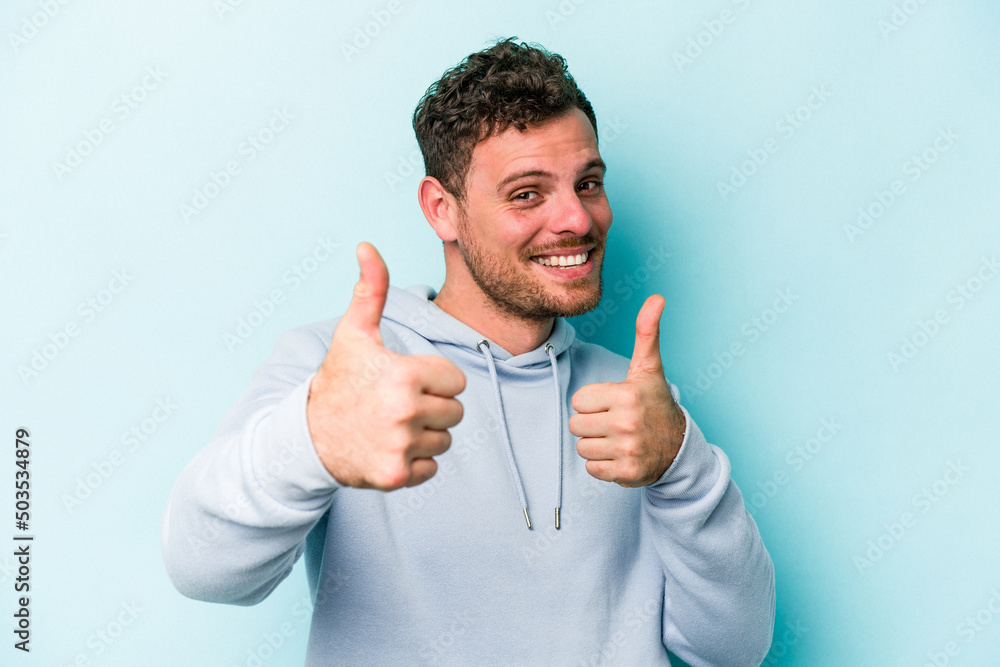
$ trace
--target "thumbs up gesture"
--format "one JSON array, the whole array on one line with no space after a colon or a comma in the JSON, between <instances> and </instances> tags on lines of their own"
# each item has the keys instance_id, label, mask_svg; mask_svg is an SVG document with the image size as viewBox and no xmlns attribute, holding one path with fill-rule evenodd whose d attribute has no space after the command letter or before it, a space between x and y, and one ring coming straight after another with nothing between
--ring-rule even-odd
<instances>
[{"instance_id":1,"label":"thumbs up gesture","mask_svg":"<svg viewBox=\"0 0 1000 667\"><path fill-rule=\"evenodd\" d=\"M684 414L673 399L663 372L659 349L659 322L665 303L663 296L655 295L648 298L637 316L635 346L626 378L623 382L589 384L580 388L572 397L572 407L577 411L569 420L569 431L580 438L577 445L579 455L587 460L586 467L589 474L598 479L617 483L625 487L646 486L657 481L673 461L681 446L686 425Z\"/></svg>"},{"instance_id":2,"label":"thumbs up gesture","mask_svg":"<svg viewBox=\"0 0 1000 667\"><path fill-rule=\"evenodd\" d=\"M422 483L436 474L437 464L432 457L444 453L451 445L449 429L461 421L464 407L455 397L465 389L465 374L449 360L435 355L400 355L385 348L378 328L390 283L387 267L373 245L363 242L356 247L361 280L355 285L351 302L336 327L327 355L311 382L306 416L313 442L322 463L337 481L348 486L388 491Z\"/></svg>"}]
</instances>

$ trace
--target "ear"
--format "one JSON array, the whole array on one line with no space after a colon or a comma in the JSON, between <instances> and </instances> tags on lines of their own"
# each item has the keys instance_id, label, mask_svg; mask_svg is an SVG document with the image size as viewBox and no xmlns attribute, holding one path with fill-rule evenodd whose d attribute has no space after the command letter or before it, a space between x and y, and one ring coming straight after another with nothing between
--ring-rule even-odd
<instances>
[{"instance_id":1,"label":"ear","mask_svg":"<svg viewBox=\"0 0 1000 667\"><path fill-rule=\"evenodd\" d=\"M418 198L419 204L427 220L441 240L447 242L457 240L457 227L459 206L457 201L442 185L435 177L425 176L418 185Z\"/></svg>"}]
</instances>

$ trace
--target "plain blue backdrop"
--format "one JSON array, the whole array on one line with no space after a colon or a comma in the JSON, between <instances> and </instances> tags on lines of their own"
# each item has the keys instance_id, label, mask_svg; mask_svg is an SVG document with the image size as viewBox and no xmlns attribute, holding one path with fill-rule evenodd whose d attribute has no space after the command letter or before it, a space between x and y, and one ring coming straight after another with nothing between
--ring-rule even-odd
<instances>
[{"instance_id":1,"label":"plain blue backdrop","mask_svg":"<svg viewBox=\"0 0 1000 667\"><path fill-rule=\"evenodd\" d=\"M308 597L302 564L263 604L244 609L190 601L173 591L159 556L160 519L175 475L205 442L283 330L342 313L358 274L353 249L363 239L380 248L396 286L443 282L442 248L417 207L415 189L423 172L409 118L421 94L447 68L497 38L515 35L561 53L596 110L613 214L602 306L573 322L580 337L630 356L637 310L650 293L667 297L661 340L666 372L710 441L723 448L776 566L778 601L775 641L766 665L1000 665L1000 487L997 483L1000 169L998 7L984 0L620 2L577 0L538 2L197 2L16 0L0 11L0 330L3 341L0 430L8 445L0 498L13 524L13 431L26 426L32 433L32 652L26 656L5 642L0 663L50 665L302 665L308 628L301 606ZM0 554L0 615L14 612L12 547Z\"/></svg>"}]
</instances>

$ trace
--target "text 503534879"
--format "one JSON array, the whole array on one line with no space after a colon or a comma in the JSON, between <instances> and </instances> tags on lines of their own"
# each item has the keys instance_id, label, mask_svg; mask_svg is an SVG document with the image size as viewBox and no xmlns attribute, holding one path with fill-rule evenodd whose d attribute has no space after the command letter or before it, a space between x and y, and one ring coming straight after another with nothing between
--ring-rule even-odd
<instances>
[{"instance_id":1,"label":"text 503534879","mask_svg":"<svg viewBox=\"0 0 1000 667\"><path fill-rule=\"evenodd\" d=\"M14 591L18 593L16 610L13 615L15 621L14 634L17 640L14 645L19 650L29 652L30 632L30 613L29 609L31 541L34 537L23 534L29 529L30 515L30 432L24 428L20 428L16 431L15 448L15 496L14 500L15 514L15 528L22 533L14 535L14 553L18 566L18 575L14 580Z\"/></svg>"}]
</instances>

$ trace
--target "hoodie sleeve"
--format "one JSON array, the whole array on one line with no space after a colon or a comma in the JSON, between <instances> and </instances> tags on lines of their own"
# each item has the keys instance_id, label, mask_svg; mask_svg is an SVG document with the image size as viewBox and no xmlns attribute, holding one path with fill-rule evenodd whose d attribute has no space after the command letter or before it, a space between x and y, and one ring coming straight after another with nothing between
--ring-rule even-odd
<instances>
[{"instance_id":1,"label":"hoodie sleeve","mask_svg":"<svg viewBox=\"0 0 1000 667\"><path fill-rule=\"evenodd\" d=\"M176 588L186 596L205 601L249 605L262 601L290 572L305 548L305 538L328 508L339 485L324 467L313 445L306 417L306 407L311 380L327 352L327 345L316 331L303 327L286 332L279 339L270 358L256 370L251 383L225 417L207 444L182 471L172 490L162 522L161 547L167 571Z\"/></svg>"},{"instance_id":2,"label":"hoodie sleeve","mask_svg":"<svg viewBox=\"0 0 1000 667\"><path fill-rule=\"evenodd\" d=\"M730 462L722 450L706 440L686 409L681 407L687 422L679 454L658 482L643 488L643 522L650 530L663 567L665 582L663 641L666 648L694 667L757 666L763 661L771 644L776 602L773 564L757 530L756 523L744 506L742 495L730 476ZM676 386L670 386L676 400L678 393Z\"/></svg>"}]
</instances>

